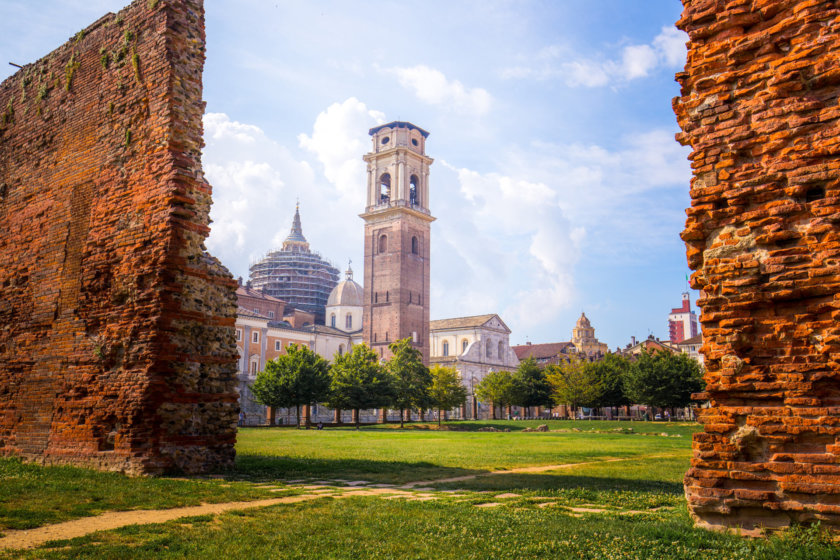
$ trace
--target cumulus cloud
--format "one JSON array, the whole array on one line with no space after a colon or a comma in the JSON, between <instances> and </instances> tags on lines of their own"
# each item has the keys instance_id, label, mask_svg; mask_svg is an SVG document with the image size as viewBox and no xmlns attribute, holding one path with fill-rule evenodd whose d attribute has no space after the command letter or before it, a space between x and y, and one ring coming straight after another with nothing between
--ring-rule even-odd
<instances>
[{"instance_id":1,"label":"cumulus cloud","mask_svg":"<svg viewBox=\"0 0 840 560\"><path fill-rule=\"evenodd\" d=\"M601 87L646 77L660 68L676 69L685 63L687 35L674 27L667 26L648 44L625 45L617 55L595 58L583 56L569 49L554 45L542 49L535 56L530 56L527 64L507 68L502 71L502 77L511 79L516 78L527 78L540 80L561 79L570 87Z\"/></svg>"},{"instance_id":2,"label":"cumulus cloud","mask_svg":"<svg viewBox=\"0 0 840 560\"><path fill-rule=\"evenodd\" d=\"M458 80L450 80L439 70L423 65L418 65L411 67L397 67L390 70L397 78L400 84L405 88L413 92L418 99L431 105L451 108L479 115L484 115L490 111L492 103L492 96L483 88L469 88L465 86Z\"/></svg>"}]
</instances>

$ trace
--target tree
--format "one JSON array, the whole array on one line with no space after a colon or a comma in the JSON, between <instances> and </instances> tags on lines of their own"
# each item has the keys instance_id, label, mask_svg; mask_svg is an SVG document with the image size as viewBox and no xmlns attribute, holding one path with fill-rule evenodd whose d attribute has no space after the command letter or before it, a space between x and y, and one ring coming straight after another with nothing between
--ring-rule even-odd
<instances>
[{"instance_id":1,"label":"tree","mask_svg":"<svg viewBox=\"0 0 840 560\"><path fill-rule=\"evenodd\" d=\"M264 370L257 374L257 379L251 389L261 404L274 407L295 407L297 423L300 426L300 407L325 399L328 395L330 383L329 364L305 345L292 344L287 349L285 354L267 362Z\"/></svg>"},{"instance_id":2,"label":"tree","mask_svg":"<svg viewBox=\"0 0 840 560\"><path fill-rule=\"evenodd\" d=\"M533 406L548 406L552 405L551 386L547 380L543 371L532 356L521 362L513 376L513 397L510 403L527 409Z\"/></svg>"},{"instance_id":3,"label":"tree","mask_svg":"<svg viewBox=\"0 0 840 560\"><path fill-rule=\"evenodd\" d=\"M448 410L461 405L465 404L467 396L466 388L462 384L458 372L453 368L444 367L439 365L435 365L429 369L432 381L429 391L429 399L432 405L436 407L439 411L438 418L440 426L444 410Z\"/></svg>"},{"instance_id":4,"label":"tree","mask_svg":"<svg viewBox=\"0 0 840 560\"><path fill-rule=\"evenodd\" d=\"M391 376L379 363L379 355L365 344L354 345L351 351L335 358L330 371L331 376L330 391L327 405L336 409L353 410L356 427L359 427L359 411L365 409L383 407L391 404L393 393L393 384Z\"/></svg>"},{"instance_id":5,"label":"tree","mask_svg":"<svg viewBox=\"0 0 840 560\"><path fill-rule=\"evenodd\" d=\"M628 370L625 380L628 396L633 402L654 407L671 408L688 406L691 401L691 394L702 391L705 386L699 364L686 354L674 354L663 350L656 353L642 352Z\"/></svg>"},{"instance_id":6,"label":"tree","mask_svg":"<svg viewBox=\"0 0 840 560\"><path fill-rule=\"evenodd\" d=\"M624 385L625 378L631 362L624 357L617 354L609 353L600 360L587 364L586 367L590 368L594 376L601 385L602 391L594 406L599 407L616 407L628 405L630 401L627 397Z\"/></svg>"},{"instance_id":7,"label":"tree","mask_svg":"<svg viewBox=\"0 0 840 560\"><path fill-rule=\"evenodd\" d=\"M589 363L583 360L574 358L567 362L559 365L551 365L546 368L546 376L552 388L555 402L566 404L571 407L574 415L580 406L592 407L597 403L603 392L603 387L599 381Z\"/></svg>"},{"instance_id":8,"label":"tree","mask_svg":"<svg viewBox=\"0 0 840 560\"><path fill-rule=\"evenodd\" d=\"M429 370L422 362L422 353L413 347L410 337L393 342L389 346L392 356L385 365L394 382L394 396L393 403L400 411L400 426L404 427L404 410L420 409L426 407L429 403L429 390L432 380Z\"/></svg>"},{"instance_id":9,"label":"tree","mask_svg":"<svg viewBox=\"0 0 840 560\"><path fill-rule=\"evenodd\" d=\"M492 419L496 420L496 406L504 407L510 404L514 394L514 385L512 373L508 371L495 371L487 374L479 383L475 389L476 396L482 401L488 401L492 403Z\"/></svg>"}]
</instances>

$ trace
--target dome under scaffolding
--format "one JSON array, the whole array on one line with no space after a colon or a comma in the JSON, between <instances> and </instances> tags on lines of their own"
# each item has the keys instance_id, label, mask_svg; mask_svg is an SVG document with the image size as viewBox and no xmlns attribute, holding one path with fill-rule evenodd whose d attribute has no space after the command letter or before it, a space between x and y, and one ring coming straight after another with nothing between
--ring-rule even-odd
<instances>
[{"instance_id":1,"label":"dome under scaffolding","mask_svg":"<svg viewBox=\"0 0 840 560\"><path fill-rule=\"evenodd\" d=\"M313 313L317 324L324 324L325 307L330 294L339 281L339 270L317 253L310 250L309 245L302 233L299 209L297 206L290 234L283 243L282 249L271 251L263 258L250 266L250 279L252 289L258 290L267 295L283 300L295 308Z\"/></svg>"}]
</instances>

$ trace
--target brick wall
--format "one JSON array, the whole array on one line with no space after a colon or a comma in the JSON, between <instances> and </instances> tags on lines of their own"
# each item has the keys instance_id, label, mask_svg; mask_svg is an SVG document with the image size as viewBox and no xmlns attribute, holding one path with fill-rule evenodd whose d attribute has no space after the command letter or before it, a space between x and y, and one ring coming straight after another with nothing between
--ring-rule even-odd
<instances>
[{"instance_id":1,"label":"brick wall","mask_svg":"<svg viewBox=\"0 0 840 560\"><path fill-rule=\"evenodd\" d=\"M695 437L692 466L685 479L689 509L700 524L713 527L772 528L819 520L835 529L840 523L840 383L840 183L840 8L829 0L684 0L684 13L678 25L691 35L686 71L678 75L683 94L673 102L682 132L677 138L692 147L692 200L684 233L693 288L700 289L707 387L711 408L702 412L704 431Z\"/></svg>"},{"instance_id":2,"label":"brick wall","mask_svg":"<svg viewBox=\"0 0 840 560\"><path fill-rule=\"evenodd\" d=\"M73 463L138 474L174 470L197 472L231 464L238 407L235 389L236 352L234 339L235 283L221 264L204 251L212 192L201 171L204 40L203 5L200 0L138 0L118 14L108 14L46 57L25 67L0 86L0 294L0 453L51 463Z\"/></svg>"}]
</instances>

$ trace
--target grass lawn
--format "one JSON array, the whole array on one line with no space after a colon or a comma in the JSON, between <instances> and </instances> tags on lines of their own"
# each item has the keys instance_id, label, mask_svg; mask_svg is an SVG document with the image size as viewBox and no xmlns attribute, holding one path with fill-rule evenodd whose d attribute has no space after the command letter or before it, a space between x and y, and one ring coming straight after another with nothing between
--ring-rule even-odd
<instances>
[{"instance_id":1,"label":"grass lawn","mask_svg":"<svg viewBox=\"0 0 840 560\"><path fill-rule=\"evenodd\" d=\"M496 474L453 482L429 483L428 501L374 497L324 497L305 502L181 519L161 524L133 526L50 543L32 551L0 551L0 559L131 558L397 558L462 559L466 558L731 559L840 559L840 549L817 529L797 529L767 540L753 540L694 528L688 515L681 482L690 456L690 434L698 428L693 424L566 422L549 423L563 432L516 433L523 428L541 422L494 422L495 426L512 432L439 431L416 425L402 431L383 425L361 430L248 429L240 431L237 466L221 480L135 479L78 469L41 468L0 459L0 522L9 529L25 521L29 526L116 509L186 505L205 501L238 500L267 495L253 482L314 481L365 481L399 483L473 474ZM571 464L575 466L524 472L505 472L511 469ZM461 430L475 430L489 423L452 423ZM633 427L633 434L609 431Z\"/></svg>"}]
</instances>

